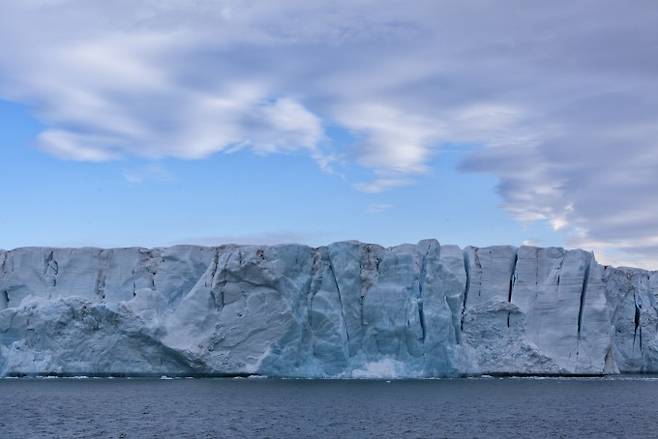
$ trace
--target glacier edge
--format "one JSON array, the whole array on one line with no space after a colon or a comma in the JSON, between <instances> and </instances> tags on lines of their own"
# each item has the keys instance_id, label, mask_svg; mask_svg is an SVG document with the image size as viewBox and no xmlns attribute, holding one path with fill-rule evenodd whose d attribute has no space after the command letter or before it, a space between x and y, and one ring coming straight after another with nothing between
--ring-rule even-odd
<instances>
[{"instance_id":1,"label":"glacier edge","mask_svg":"<svg viewBox=\"0 0 658 439\"><path fill-rule=\"evenodd\" d=\"M590 252L525 246L459 247L428 240L392 247L348 241L315 248L302 245L138 248L22 248L0 252L0 376L44 375L225 376L257 375L320 378L408 378L474 375L591 375L658 372L658 272L599 265Z\"/></svg>"}]
</instances>

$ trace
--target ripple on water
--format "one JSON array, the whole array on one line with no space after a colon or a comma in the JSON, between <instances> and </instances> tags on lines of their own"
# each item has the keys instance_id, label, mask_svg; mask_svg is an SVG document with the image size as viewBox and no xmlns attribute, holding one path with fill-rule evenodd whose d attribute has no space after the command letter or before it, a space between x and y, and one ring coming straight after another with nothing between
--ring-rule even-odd
<instances>
[{"instance_id":1,"label":"ripple on water","mask_svg":"<svg viewBox=\"0 0 658 439\"><path fill-rule=\"evenodd\" d=\"M537 438L560 437L601 438L614 437L653 437L655 433L655 408L658 404L658 377L641 376L606 378L495 378L473 379L382 381L239 379L50 379L46 380L24 379L0 380L1 434L2 439L78 437L141 438L198 438L381 437L385 438L448 437L532 437Z\"/></svg>"}]
</instances>

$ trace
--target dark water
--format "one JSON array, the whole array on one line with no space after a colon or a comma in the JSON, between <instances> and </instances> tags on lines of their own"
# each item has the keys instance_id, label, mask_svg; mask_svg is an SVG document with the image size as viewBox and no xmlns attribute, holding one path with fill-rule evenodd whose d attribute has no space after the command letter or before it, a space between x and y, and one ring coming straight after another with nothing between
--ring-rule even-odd
<instances>
[{"instance_id":1,"label":"dark water","mask_svg":"<svg viewBox=\"0 0 658 439\"><path fill-rule=\"evenodd\" d=\"M326 381L247 379L188 379L166 380L144 379L40 379L0 380L0 438L294 438L298 437L481 438L533 438L564 437L585 438L658 437L658 379L513 379L471 379L386 382L382 381Z\"/></svg>"}]
</instances>

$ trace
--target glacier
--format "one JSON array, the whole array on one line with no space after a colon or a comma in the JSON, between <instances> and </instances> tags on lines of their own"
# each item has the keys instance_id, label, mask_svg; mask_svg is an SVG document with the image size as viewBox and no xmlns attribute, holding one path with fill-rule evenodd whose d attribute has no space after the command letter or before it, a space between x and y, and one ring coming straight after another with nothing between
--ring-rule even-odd
<instances>
[{"instance_id":1,"label":"glacier","mask_svg":"<svg viewBox=\"0 0 658 439\"><path fill-rule=\"evenodd\" d=\"M257 375L317 378L407 378L494 375L592 375L658 372L658 272L599 265L592 254L582 250L503 246L461 248L431 240L391 247L348 241L315 248L303 245L136 248L22 248L0 252L0 376L240 376Z\"/></svg>"}]
</instances>

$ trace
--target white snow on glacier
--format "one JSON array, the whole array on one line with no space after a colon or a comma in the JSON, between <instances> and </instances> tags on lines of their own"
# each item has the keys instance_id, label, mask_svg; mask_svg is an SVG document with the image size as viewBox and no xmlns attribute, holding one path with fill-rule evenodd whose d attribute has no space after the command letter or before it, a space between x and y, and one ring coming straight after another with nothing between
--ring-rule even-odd
<instances>
[{"instance_id":1,"label":"white snow on glacier","mask_svg":"<svg viewBox=\"0 0 658 439\"><path fill-rule=\"evenodd\" d=\"M507 246L462 249L427 240L389 248L352 241L316 248L299 245L246 246L96 249L23 248L0 252L0 376L41 375L248 375L375 378L429 377L489 374L597 374L658 372L658 273L635 269L600 266L587 251Z\"/></svg>"}]
</instances>

